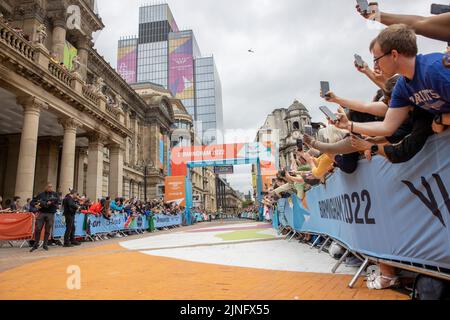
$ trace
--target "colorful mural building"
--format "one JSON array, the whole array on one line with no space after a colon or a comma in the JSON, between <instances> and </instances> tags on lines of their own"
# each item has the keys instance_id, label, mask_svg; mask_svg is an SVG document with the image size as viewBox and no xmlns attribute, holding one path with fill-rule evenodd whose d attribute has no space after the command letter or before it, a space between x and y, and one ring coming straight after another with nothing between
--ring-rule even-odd
<instances>
[{"instance_id":1,"label":"colorful mural building","mask_svg":"<svg viewBox=\"0 0 450 320\"><path fill-rule=\"evenodd\" d=\"M168 89L176 99L180 99L194 120L195 131L204 145L223 143L223 111L221 85L219 74L213 56L203 57L192 30L180 30L167 3L139 7L139 32L138 36L119 39L118 48L117 70L128 84L143 83L153 83Z\"/></svg>"}]
</instances>

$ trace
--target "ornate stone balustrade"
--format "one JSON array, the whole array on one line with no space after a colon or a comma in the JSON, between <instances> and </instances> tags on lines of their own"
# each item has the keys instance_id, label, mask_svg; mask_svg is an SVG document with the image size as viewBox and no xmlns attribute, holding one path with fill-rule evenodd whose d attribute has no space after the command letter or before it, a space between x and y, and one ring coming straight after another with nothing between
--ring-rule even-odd
<instances>
[{"instance_id":1,"label":"ornate stone balustrade","mask_svg":"<svg viewBox=\"0 0 450 320\"><path fill-rule=\"evenodd\" d=\"M90 89L89 86L84 85L82 89L82 93L85 98L89 100L96 105L99 105L99 96Z\"/></svg>"},{"instance_id":2,"label":"ornate stone balustrade","mask_svg":"<svg viewBox=\"0 0 450 320\"><path fill-rule=\"evenodd\" d=\"M33 45L17 32L12 29L12 28L2 21L0 21L0 41L4 42L7 46L14 50L27 59L33 61L34 59L35 49Z\"/></svg>"},{"instance_id":3,"label":"ornate stone balustrade","mask_svg":"<svg viewBox=\"0 0 450 320\"><path fill-rule=\"evenodd\" d=\"M48 71L56 78L68 86L72 86L71 85L73 78L69 71L68 71L64 68L56 63L52 61L49 61Z\"/></svg>"}]
</instances>

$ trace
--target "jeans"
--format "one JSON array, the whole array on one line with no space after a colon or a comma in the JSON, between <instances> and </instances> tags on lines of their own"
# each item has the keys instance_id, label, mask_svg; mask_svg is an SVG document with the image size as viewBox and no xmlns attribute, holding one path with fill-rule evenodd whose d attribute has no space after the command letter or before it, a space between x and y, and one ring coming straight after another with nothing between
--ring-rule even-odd
<instances>
[{"instance_id":1,"label":"jeans","mask_svg":"<svg viewBox=\"0 0 450 320\"><path fill-rule=\"evenodd\" d=\"M39 244L40 240L40 236L45 223L45 230L44 241L43 245L46 246L48 245L48 241L53 226L54 220L54 214L52 213L45 213L39 212L36 221L35 236L35 240L34 247L37 248Z\"/></svg>"},{"instance_id":2,"label":"jeans","mask_svg":"<svg viewBox=\"0 0 450 320\"><path fill-rule=\"evenodd\" d=\"M76 240L74 239L75 235L75 215L67 214L65 217L66 228L64 236L64 244L67 244L72 243Z\"/></svg>"}]
</instances>

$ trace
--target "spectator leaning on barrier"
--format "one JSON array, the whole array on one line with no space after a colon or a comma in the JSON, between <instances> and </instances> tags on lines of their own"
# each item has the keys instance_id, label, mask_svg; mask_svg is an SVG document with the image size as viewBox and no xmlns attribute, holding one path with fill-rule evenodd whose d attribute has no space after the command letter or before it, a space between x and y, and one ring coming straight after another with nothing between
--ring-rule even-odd
<instances>
[{"instance_id":1,"label":"spectator leaning on barrier","mask_svg":"<svg viewBox=\"0 0 450 320\"><path fill-rule=\"evenodd\" d=\"M70 190L69 194L66 195L62 203L63 207L63 213L65 218L66 230L64 236L64 247L71 247L81 245L80 242L75 241L75 217L79 207L76 201L77 197L77 193L76 190Z\"/></svg>"},{"instance_id":2,"label":"spectator leaning on barrier","mask_svg":"<svg viewBox=\"0 0 450 320\"><path fill-rule=\"evenodd\" d=\"M60 199L58 193L54 192L53 185L50 183L47 184L46 190L38 195L36 199L36 207L39 209L36 221L35 236L35 241L30 253L38 249L41 232L45 224L45 231L43 247L44 250L48 251L48 242L53 225L54 221L54 217L57 211L60 204Z\"/></svg>"},{"instance_id":3,"label":"spectator leaning on barrier","mask_svg":"<svg viewBox=\"0 0 450 320\"><path fill-rule=\"evenodd\" d=\"M338 115L340 119L336 124L339 128L346 129L352 132L372 136L391 136L405 122L413 108L421 108L435 115L434 125L449 125L443 115L450 113L450 69L446 67L444 54L436 53L425 55L418 55L416 36L413 30L404 25L392 25L380 33L373 43L372 52L374 56L374 62L386 76L390 77L396 74L402 75L395 87L388 111L383 122L359 123L349 121L346 115L341 110Z\"/></svg>"},{"instance_id":4,"label":"spectator leaning on barrier","mask_svg":"<svg viewBox=\"0 0 450 320\"><path fill-rule=\"evenodd\" d=\"M412 115L413 125L412 132L399 143L395 144L390 144L380 143L376 140L370 138L362 139L352 135L352 145L357 149L363 151L369 150L374 155L378 154L383 156L393 163L401 163L409 161L418 153L422 150L429 137L434 134L432 127L434 117L431 113L419 108L415 108Z\"/></svg>"}]
</instances>

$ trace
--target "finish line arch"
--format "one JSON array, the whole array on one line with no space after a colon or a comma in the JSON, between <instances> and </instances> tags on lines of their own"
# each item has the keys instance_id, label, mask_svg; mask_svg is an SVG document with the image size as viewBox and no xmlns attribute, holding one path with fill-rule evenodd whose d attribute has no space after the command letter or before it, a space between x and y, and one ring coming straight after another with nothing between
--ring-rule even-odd
<instances>
[{"instance_id":1,"label":"finish line arch","mask_svg":"<svg viewBox=\"0 0 450 320\"><path fill-rule=\"evenodd\" d=\"M275 176L278 171L277 155L278 149L275 143L269 142L264 142L233 144L203 146L183 147L172 148L170 156L170 170L169 177L166 178L166 185L165 202L176 202L186 207L186 221L188 225L191 224L191 212L193 208L193 195L191 169L199 167L215 167L235 165L255 164L257 168L257 201L261 204L263 192L263 176ZM263 216L263 208L261 207L259 213L259 219L262 220Z\"/></svg>"}]
</instances>

